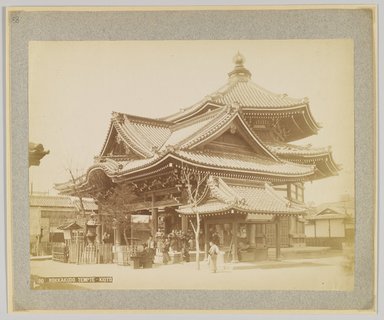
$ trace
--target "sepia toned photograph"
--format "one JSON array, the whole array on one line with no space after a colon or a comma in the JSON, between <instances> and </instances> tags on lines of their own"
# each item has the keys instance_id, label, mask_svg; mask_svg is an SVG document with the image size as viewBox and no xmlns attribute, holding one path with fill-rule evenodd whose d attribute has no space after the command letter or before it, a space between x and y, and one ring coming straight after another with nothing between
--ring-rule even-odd
<instances>
[{"instance_id":1,"label":"sepia toned photograph","mask_svg":"<svg viewBox=\"0 0 384 320\"><path fill-rule=\"evenodd\" d=\"M8 37L8 118L9 142L8 259L9 307L15 311L118 310L122 311L221 310L357 310L372 311L376 302L376 121L374 51L374 9L370 7L322 10L321 6L314 8L249 7L183 8L9 8L7 15Z\"/></svg>"},{"instance_id":2,"label":"sepia toned photograph","mask_svg":"<svg viewBox=\"0 0 384 320\"><path fill-rule=\"evenodd\" d=\"M349 40L293 40L289 41L209 41L89 42L29 42L30 229L31 269L31 286L35 289L104 289L353 290L354 192L353 67L353 43Z\"/></svg>"}]
</instances>

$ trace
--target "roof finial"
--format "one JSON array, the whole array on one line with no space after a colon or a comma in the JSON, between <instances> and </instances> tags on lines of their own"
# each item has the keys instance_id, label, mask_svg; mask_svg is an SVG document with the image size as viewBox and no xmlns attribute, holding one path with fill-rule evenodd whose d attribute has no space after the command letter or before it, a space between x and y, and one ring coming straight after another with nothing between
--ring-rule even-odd
<instances>
[{"instance_id":1,"label":"roof finial","mask_svg":"<svg viewBox=\"0 0 384 320\"><path fill-rule=\"evenodd\" d=\"M234 62L236 66L242 67L243 66L245 61L245 57L238 51L236 55L233 58L233 62Z\"/></svg>"},{"instance_id":2,"label":"roof finial","mask_svg":"<svg viewBox=\"0 0 384 320\"><path fill-rule=\"evenodd\" d=\"M249 80L251 78L251 74L249 70L248 70L244 67L245 57L238 51L236 55L233 57L233 61L235 65L235 67L233 71L232 71L228 74L230 79L233 79L245 81Z\"/></svg>"}]
</instances>

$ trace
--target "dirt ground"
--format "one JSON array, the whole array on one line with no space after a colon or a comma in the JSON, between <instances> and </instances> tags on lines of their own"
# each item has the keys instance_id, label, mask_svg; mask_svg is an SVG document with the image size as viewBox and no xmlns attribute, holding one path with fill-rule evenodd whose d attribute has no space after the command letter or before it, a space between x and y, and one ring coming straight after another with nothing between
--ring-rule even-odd
<instances>
[{"instance_id":1,"label":"dirt ground","mask_svg":"<svg viewBox=\"0 0 384 320\"><path fill-rule=\"evenodd\" d=\"M342 265L344 260L343 256L332 256L319 258L285 260L281 261L266 261L255 263L247 263L227 264L220 266L217 273L211 273L207 262L201 262L201 267L198 271L194 262L166 265L155 265L151 268L145 269L134 269L130 266L119 266L115 264L104 264L80 265L57 262L50 260L34 260L30 262L32 281L31 286L35 289L130 289L175 289L194 290L198 289L209 290L336 290L340 291L353 290L353 274L346 272ZM41 285L35 280L39 277L112 277L112 283L45 283Z\"/></svg>"}]
</instances>

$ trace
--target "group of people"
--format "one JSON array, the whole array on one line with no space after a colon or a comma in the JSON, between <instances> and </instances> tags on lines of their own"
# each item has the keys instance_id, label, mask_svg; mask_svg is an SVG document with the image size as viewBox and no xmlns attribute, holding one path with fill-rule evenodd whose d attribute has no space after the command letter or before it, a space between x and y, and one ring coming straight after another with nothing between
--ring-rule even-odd
<instances>
[{"instance_id":1,"label":"group of people","mask_svg":"<svg viewBox=\"0 0 384 320\"><path fill-rule=\"evenodd\" d=\"M153 255L153 256L157 253L161 254L163 258L163 263L166 264L170 261L170 257L169 253L176 252L181 252L182 261L189 262L190 260L190 256L189 252L194 246L194 237L189 234L185 234L181 232L175 230L167 235L163 233L159 232L156 235L155 240L151 235L148 239L146 243L146 247ZM218 236L212 237L209 243L209 248L208 252L209 258L210 271L216 273L217 269L217 258L220 251L218 245Z\"/></svg>"},{"instance_id":2,"label":"group of people","mask_svg":"<svg viewBox=\"0 0 384 320\"><path fill-rule=\"evenodd\" d=\"M170 261L169 253L176 252L181 252L182 257L182 261L189 262L190 258L189 252L193 246L193 236L189 235L177 230L173 230L172 232L166 235L162 232L157 232L155 239L151 236L149 238L146 244L147 244L148 248L152 248L155 253L161 253L163 257L163 263L166 264Z\"/></svg>"}]
</instances>

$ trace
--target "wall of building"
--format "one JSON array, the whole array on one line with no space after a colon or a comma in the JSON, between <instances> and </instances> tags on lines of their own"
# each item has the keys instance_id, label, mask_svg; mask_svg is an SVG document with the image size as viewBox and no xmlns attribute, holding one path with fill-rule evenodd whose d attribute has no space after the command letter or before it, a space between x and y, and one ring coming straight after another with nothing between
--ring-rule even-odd
<instances>
[{"instance_id":1,"label":"wall of building","mask_svg":"<svg viewBox=\"0 0 384 320\"><path fill-rule=\"evenodd\" d=\"M315 237L315 227L314 223L307 223L309 224L305 224L305 233L306 237Z\"/></svg>"},{"instance_id":2,"label":"wall of building","mask_svg":"<svg viewBox=\"0 0 384 320\"><path fill-rule=\"evenodd\" d=\"M334 220L330 220L330 236L333 237L345 237L345 227L343 219L332 219Z\"/></svg>"},{"instance_id":3,"label":"wall of building","mask_svg":"<svg viewBox=\"0 0 384 320\"><path fill-rule=\"evenodd\" d=\"M40 208L36 207L31 207L30 210L29 214L30 234L30 241L36 241L36 236L40 234L40 217L41 213L40 212Z\"/></svg>"},{"instance_id":4,"label":"wall of building","mask_svg":"<svg viewBox=\"0 0 384 320\"><path fill-rule=\"evenodd\" d=\"M328 219L324 220L315 220L316 236L317 237L329 237L329 223Z\"/></svg>"},{"instance_id":5,"label":"wall of building","mask_svg":"<svg viewBox=\"0 0 384 320\"><path fill-rule=\"evenodd\" d=\"M315 220L313 224L307 224L305 227L305 232L307 237L345 237L345 227L343 219L326 219L322 220Z\"/></svg>"},{"instance_id":6,"label":"wall of building","mask_svg":"<svg viewBox=\"0 0 384 320\"><path fill-rule=\"evenodd\" d=\"M323 220L315 220L314 224L310 223L305 225L306 241L306 246L318 246L331 247L337 249L342 249L342 243L345 242L345 227L343 219L325 219Z\"/></svg>"}]
</instances>

